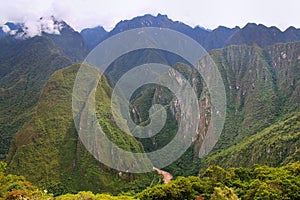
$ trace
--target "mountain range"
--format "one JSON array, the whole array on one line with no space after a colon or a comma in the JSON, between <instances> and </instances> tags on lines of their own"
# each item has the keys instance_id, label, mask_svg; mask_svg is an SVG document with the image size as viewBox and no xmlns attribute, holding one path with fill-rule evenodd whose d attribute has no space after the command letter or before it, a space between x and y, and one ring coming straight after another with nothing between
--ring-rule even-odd
<instances>
[{"instance_id":1,"label":"mountain range","mask_svg":"<svg viewBox=\"0 0 300 200\"><path fill-rule=\"evenodd\" d=\"M119 22L110 32L106 32L103 28L100 27L84 29L80 32L91 50L93 48L100 42L113 35L131 29L145 27L155 27L168 28L185 34L197 41L208 51L213 49L220 48L231 45L237 45L244 44L251 45L255 43L261 47L265 47L276 43L287 42L294 42L300 40L300 29L296 29L295 27L290 27L283 32L279 29L275 27L267 27L261 24L249 23L243 28L238 27L232 28L221 26L213 30L204 29L198 26L193 28L181 22L176 21L174 22L165 15L158 14L157 16L147 15Z\"/></svg>"},{"instance_id":2,"label":"mountain range","mask_svg":"<svg viewBox=\"0 0 300 200\"><path fill-rule=\"evenodd\" d=\"M207 127L211 114L210 98L203 80L196 71L179 58L162 51L148 50L132 52L119 58L111 64L98 88L97 98L98 120L105 127L110 139L125 149L144 152L160 149L172 139L178 127L177 117L181 114L176 105L176 99L169 90L157 85L150 85L139 89L130 101L132 119L138 124L143 125L149 123L148 111L152 104L161 104L166 108L168 117L166 124L158 135L147 139L139 139L124 135L111 118L110 104L112 89L120 77L134 66L153 60L159 63L167 63L182 74L196 90L201 106L200 112L206 116L200 119L196 140L183 156L165 169L176 177L181 176L197 175L210 165L216 164L225 168L234 167L250 167L261 164L277 167L298 161L300 157L300 119L300 30L292 26L283 32L275 27L269 27L259 24L250 23L243 27L228 28L221 26L212 31L198 26L193 28L181 22L173 21L166 16L160 14L156 16L146 15L119 22L109 33L101 26L84 29L79 33L67 24L52 17L50 22L57 27L55 31L43 28L37 35L30 35L25 23L5 23L6 29L0 28L0 159L8 162L7 172L24 176L30 181L48 190L56 195L83 190L91 190L95 192L104 192L117 193L130 190L138 191L159 181L159 176L154 173L140 174L121 173L97 162L83 146L76 131L72 116L72 87L80 64L92 49L107 38L127 30L143 27L156 27L167 28L178 31L192 38L204 47L216 64L221 74L225 86L227 103L225 124L220 139L211 153L202 159L198 157L202 139L207 133ZM45 21L41 18L41 23L45 28ZM177 81L182 81L175 77Z\"/></svg>"}]
</instances>

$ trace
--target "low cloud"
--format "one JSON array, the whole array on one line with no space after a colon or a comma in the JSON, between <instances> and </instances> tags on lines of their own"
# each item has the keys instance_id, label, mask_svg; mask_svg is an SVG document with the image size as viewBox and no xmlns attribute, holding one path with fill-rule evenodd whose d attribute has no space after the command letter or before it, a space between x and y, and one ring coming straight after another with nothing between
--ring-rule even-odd
<instances>
[{"instance_id":1,"label":"low cloud","mask_svg":"<svg viewBox=\"0 0 300 200\"><path fill-rule=\"evenodd\" d=\"M7 33L11 30L10 29L7 25L3 25L2 27L2 31L5 33Z\"/></svg>"},{"instance_id":2,"label":"low cloud","mask_svg":"<svg viewBox=\"0 0 300 200\"><path fill-rule=\"evenodd\" d=\"M25 38L23 39L30 38L36 36L40 36L44 33L50 34L54 34L59 35L62 28L63 28L61 23L53 18L54 17L47 17L45 18L41 18L38 20L29 20L20 25L20 29L16 30L10 30L10 28L6 25L3 26L2 29L4 32L14 36L18 38Z\"/></svg>"},{"instance_id":3,"label":"low cloud","mask_svg":"<svg viewBox=\"0 0 300 200\"><path fill-rule=\"evenodd\" d=\"M28 21L24 23L23 32L24 30L24 36L26 37L30 37L39 36L43 34L41 33L56 34L60 34L60 30L62 29L61 24L53 19L41 18L40 20L36 21Z\"/></svg>"}]
</instances>

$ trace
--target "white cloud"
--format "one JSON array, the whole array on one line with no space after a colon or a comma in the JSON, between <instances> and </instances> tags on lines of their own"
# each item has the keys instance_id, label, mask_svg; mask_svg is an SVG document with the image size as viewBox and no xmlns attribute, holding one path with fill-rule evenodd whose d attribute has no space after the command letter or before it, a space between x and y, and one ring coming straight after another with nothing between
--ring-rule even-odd
<instances>
[{"instance_id":1,"label":"white cloud","mask_svg":"<svg viewBox=\"0 0 300 200\"><path fill-rule=\"evenodd\" d=\"M2 26L2 30L4 33L8 33L10 30L10 28L6 25L5 24Z\"/></svg>"},{"instance_id":2,"label":"white cloud","mask_svg":"<svg viewBox=\"0 0 300 200\"><path fill-rule=\"evenodd\" d=\"M16 35L17 34L17 30L12 30L8 33L11 35Z\"/></svg>"},{"instance_id":3,"label":"white cloud","mask_svg":"<svg viewBox=\"0 0 300 200\"><path fill-rule=\"evenodd\" d=\"M41 31L42 31L46 33L53 34L60 34L60 32L61 28L62 28L60 23L56 23L55 25L55 21L54 23L53 19L44 19L42 20L41 21L40 25Z\"/></svg>"},{"instance_id":4,"label":"white cloud","mask_svg":"<svg viewBox=\"0 0 300 200\"><path fill-rule=\"evenodd\" d=\"M41 27L39 22L35 21L28 21L26 22L25 23L23 28L23 32L24 31L26 36L28 37L32 37L37 35L41 35Z\"/></svg>"},{"instance_id":5,"label":"white cloud","mask_svg":"<svg viewBox=\"0 0 300 200\"><path fill-rule=\"evenodd\" d=\"M26 21L22 24L20 24L21 28L21 32L20 30L10 30L10 29L7 25L3 25L2 28L4 32L17 37L18 38L29 38L42 35L42 33L55 34L60 34L60 32L62 28L62 24L58 21L52 18L53 17L49 17L47 18L41 18L38 20L28 20Z\"/></svg>"}]
</instances>

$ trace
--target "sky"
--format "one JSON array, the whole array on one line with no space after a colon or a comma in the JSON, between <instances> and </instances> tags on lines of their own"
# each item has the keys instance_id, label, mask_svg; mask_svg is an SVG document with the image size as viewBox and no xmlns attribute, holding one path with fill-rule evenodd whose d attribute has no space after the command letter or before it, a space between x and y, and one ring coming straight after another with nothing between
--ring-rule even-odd
<instances>
[{"instance_id":1,"label":"sky","mask_svg":"<svg viewBox=\"0 0 300 200\"><path fill-rule=\"evenodd\" d=\"M58 19L64 20L76 30L80 31L81 29L89 27L102 26L107 30L111 30L119 21L129 19L146 14L158 15L158 13L165 14L174 21L181 21L193 27L198 25L210 29L216 28L220 25L232 28L236 26L243 27L249 22L271 26L276 26L282 30L284 30L290 26L294 26L300 28L300 0L205 0L117 0L23 0L1 0L0 9L0 26L8 21L15 22L25 22L29 24L35 22L41 17L49 17L53 15Z\"/></svg>"}]
</instances>

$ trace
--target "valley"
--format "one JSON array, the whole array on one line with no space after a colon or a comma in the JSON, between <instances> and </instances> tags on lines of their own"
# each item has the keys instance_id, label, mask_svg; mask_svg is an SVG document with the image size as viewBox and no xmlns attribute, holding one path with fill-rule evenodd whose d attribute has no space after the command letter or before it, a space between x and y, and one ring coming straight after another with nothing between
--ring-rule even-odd
<instances>
[{"instance_id":1,"label":"valley","mask_svg":"<svg viewBox=\"0 0 300 200\"><path fill-rule=\"evenodd\" d=\"M121 21L108 33L103 27L87 28L78 33L65 22L52 18L53 22L59 29L59 35L43 32L39 35L29 37L23 24L6 23L11 32L0 33L0 199L125 199L242 199L300 199L300 181L300 29L291 27L283 31L275 27L267 27L261 24L250 23L243 27L228 28L220 26L212 31L198 26L193 28L181 22L171 20L165 15L153 16L148 14L128 20ZM205 49L219 71L223 81L226 97L225 123L220 137L215 146L213 140L207 142L214 148L207 156L200 157L201 146L205 137L210 134L209 129L212 113L217 112L214 107L204 79L184 58L167 51L151 49L144 49L130 52L119 57L111 63L95 87L96 117L106 136L120 148L130 152L143 153L161 150L174 138L180 125L179 118L182 114L176 96L166 87L156 84L148 84L137 89L131 97L129 104L129 114L136 125L145 126L151 122L149 110L153 104L160 104L165 109L167 120L159 133L149 138L138 138L124 132L115 121L111 108L112 95L115 85L125 73L137 66L150 62L168 65L181 74L195 91L199 103L200 117L192 144L179 159L162 169L153 168L153 172L143 173L132 173L111 168L98 161L86 148L79 135L74 122L72 110L72 92L77 73L89 52L100 43L122 32L143 27L154 27L167 28L189 36ZM115 161L111 155L111 162L116 162L120 168L128 165L128 159L120 157ZM175 75L168 73L178 84L183 81ZM149 162L148 157L142 162Z\"/></svg>"}]
</instances>

